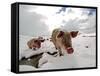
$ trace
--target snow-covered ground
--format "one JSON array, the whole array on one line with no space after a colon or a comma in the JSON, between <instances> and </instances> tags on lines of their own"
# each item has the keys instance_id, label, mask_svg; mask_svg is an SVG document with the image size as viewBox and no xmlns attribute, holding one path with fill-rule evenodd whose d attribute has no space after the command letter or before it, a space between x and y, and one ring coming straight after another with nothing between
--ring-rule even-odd
<instances>
[{"instance_id":1,"label":"snow-covered ground","mask_svg":"<svg viewBox=\"0 0 100 76\"><path fill-rule=\"evenodd\" d=\"M33 55L40 54L38 53L43 53L42 58L40 58L38 67L40 68L36 68L32 66L26 65L19 65L19 70L21 71L25 71L40 70L56 69L61 69L76 68L94 67L96 66L96 57L95 59L96 55L96 39L95 34L81 34L79 35L75 38L72 39L72 44L74 49L74 53L72 54L66 54L63 56L55 56L57 57L47 54L49 53L45 53L49 51L50 52L57 52L57 51L54 47L53 43L47 40L43 43L42 44L41 48L35 51L34 51L30 49L28 49L27 45L27 41L31 39L33 37L25 36L20 35L19 44L20 47L19 50L20 48L19 53L19 61L22 57L26 57L27 58Z\"/></svg>"}]
</instances>

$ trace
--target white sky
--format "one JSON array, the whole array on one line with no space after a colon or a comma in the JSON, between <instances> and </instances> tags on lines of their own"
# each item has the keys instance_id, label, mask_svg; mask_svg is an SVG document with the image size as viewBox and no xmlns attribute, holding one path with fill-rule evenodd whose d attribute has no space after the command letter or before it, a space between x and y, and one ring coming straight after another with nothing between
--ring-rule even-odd
<instances>
[{"instance_id":1,"label":"white sky","mask_svg":"<svg viewBox=\"0 0 100 76\"><path fill-rule=\"evenodd\" d=\"M46 17L48 19L42 20L40 21L44 21L49 28L49 31L52 31L54 28L59 27L62 21L63 17L61 15L57 15L56 12L60 10L58 9L61 9L61 7L54 7L56 8L52 7L48 7L40 6L39 7L35 7L37 8L33 10L33 9L28 10L29 13L31 13L35 12L42 15Z\"/></svg>"},{"instance_id":2,"label":"white sky","mask_svg":"<svg viewBox=\"0 0 100 76\"><path fill-rule=\"evenodd\" d=\"M82 12L80 8L72 8L72 9L74 13L75 14L71 13L68 13L68 12L70 8L67 9L66 12L60 14L56 14L56 12L57 12L62 8L60 7L54 7L56 8L52 7L48 7L41 6L37 7L35 8L37 9L32 10L34 9L29 9L28 12L33 13L31 12L35 12L44 16L48 19L44 20L41 21L44 21L46 23L49 28L50 32L51 31L56 28L59 28L62 24L63 19L64 20L67 21L71 19L79 18L82 19L88 17L86 16L81 16L81 14ZM64 15L64 16L63 17L63 15Z\"/></svg>"},{"instance_id":3,"label":"white sky","mask_svg":"<svg viewBox=\"0 0 100 76\"><path fill-rule=\"evenodd\" d=\"M40 31L44 31L44 30L48 32L46 33L52 32L52 30L56 28L63 27L67 30L79 30L86 31L86 33L88 28L88 33L90 28L90 32L93 31L95 31L95 27L94 29L96 23L95 21L96 15L95 17L95 12L91 15L90 16L88 15L91 9L79 8L73 8L69 7L65 9L67 10L62 10L62 7L57 7L43 6L39 6L25 5L21 5L20 8L20 26L22 26L20 30L21 35L22 34L24 33L25 35L25 32L31 32L32 31L33 33L36 28L37 29ZM42 27L40 28L36 27L39 26L38 25ZM27 25L28 22L30 26L28 28L28 23ZM28 30L26 31L26 29L30 29L32 30ZM26 18L26 20L22 19L25 18ZM56 13L58 12L60 11L60 13ZM92 29L91 31L91 27L93 27ZM29 33L29 35L33 35L31 34ZM26 26L27 28L23 27ZM28 16L28 17L25 16L29 15ZM35 31L35 32L39 32L37 31ZM41 33L36 33L39 34ZM26 21L27 23L25 23ZM45 25L42 25L43 24ZM43 29L44 28L46 29ZM44 33L45 35L45 32Z\"/></svg>"}]
</instances>

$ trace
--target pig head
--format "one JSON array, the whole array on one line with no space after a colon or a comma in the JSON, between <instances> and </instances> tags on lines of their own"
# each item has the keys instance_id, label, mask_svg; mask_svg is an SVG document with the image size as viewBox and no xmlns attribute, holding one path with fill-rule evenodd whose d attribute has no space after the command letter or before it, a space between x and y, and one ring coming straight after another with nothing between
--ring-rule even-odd
<instances>
[{"instance_id":1,"label":"pig head","mask_svg":"<svg viewBox=\"0 0 100 76\"><path fill-rule=\"evenodd\" d=\"M36 50L37 47L38 49L41 47L41 43L45 41L44 40L42 37L40 40L40 36L39 38L34 38L28 41L27 44L30 49L32 49Z\"/></svg>"},{"instance_id":2,"label":"pig head","mask_svg":"<svg viewBox=\"0 0 100 76\"><path fill-rule=\"evenodd\" d=\"M75 51L74 50L72 46L72 42L71 38L75 38L77 36L78 32L79 31L75 31L67 32L61 31L58 29L54 29L52 33L52 41L55 46L55 47L59 52L59 53L60 56L64 55L64 51L63 53L62 49L66 51L66 53L71 54Z\"/></svg>"}]
</instances>

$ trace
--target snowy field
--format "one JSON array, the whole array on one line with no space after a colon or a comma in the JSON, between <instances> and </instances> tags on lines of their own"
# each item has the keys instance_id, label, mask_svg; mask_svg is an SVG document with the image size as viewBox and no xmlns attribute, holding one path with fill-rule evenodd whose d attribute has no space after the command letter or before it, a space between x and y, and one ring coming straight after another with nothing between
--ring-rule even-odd
<instances>
[{"instance_id":1,"label":"snowy field","mask_svg":"<svg viewBox=\"0 0 100 76\"><path fill-rule=\"evenodd\" d=\"M39 61L38 68L33 67L35 66L25 65L19 65L19 70L22 71L27 71L42 70L57 69L61 69L76 68L94 67L96 66L96 40L95 34L81 34L79 35L75 38L72 39L72 44L74 49L74 53L72 54L67 54L67 53L63 56L58 56L56 53L56 56L50 55L47 53L48 51L52 53L54 52L58 52L57 51L54 47L53 43L48 40L44 41L41 46L41 48L35 51L30 49L28 49L27 42L28 41L32 38L32 37L20 35L19 44L19 59L20 61L22 57L28 58L28 57L41 53L43 53L42 56Z\"/></svg>"}]
</instances>

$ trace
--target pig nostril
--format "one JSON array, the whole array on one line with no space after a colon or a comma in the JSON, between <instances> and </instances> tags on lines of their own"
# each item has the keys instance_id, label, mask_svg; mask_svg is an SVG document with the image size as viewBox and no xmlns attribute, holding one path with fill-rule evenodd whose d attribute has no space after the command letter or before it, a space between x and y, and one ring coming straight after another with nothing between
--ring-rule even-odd
<instances>
[{"instance_id":1,"label":"pig nostril","mask_svg":"<svg viewBox=\"0 0 100 76\"><path fill-rule=\"evenodd\" d=\"M67 49L67 53L70 54L71 54L75 51L74 50L72 47L68 47Z\"/></svg>"},{"instance_id":2,"label":"pig nostril","mask_svg":"<svg viewBox=\"0 0 100 76\"><path fill-rule=\"evenodd\" d=\"M71 47L66 48L69 50L73 50L73 48Z\"/></svg>"}]
</instances>

